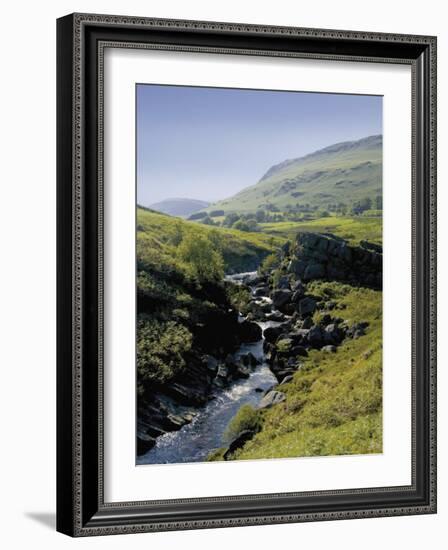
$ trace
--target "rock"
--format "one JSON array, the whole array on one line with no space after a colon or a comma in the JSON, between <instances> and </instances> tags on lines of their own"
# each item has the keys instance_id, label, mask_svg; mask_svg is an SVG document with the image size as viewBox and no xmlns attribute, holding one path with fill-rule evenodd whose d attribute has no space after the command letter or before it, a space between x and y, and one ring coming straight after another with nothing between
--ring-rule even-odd
<instances>
[{"instance_id":1,"label":"rock","mask_svg":"<svg viewBox=\"0 0 448 550\"><path fill-rule=\"evenodd\" d=\"M243 363L253 367L258 366L256 365L260 364L260 360L255 357L251 352L249 352L243 356Z\"/></svg>"},{"instance_id":2,"label":"rock","mask_svg":"<svg viewBox=\"0 0 448 550\"><path fill-rule=\"evenodd\" d=\"M360 246L368 250L373 251L379 254L382 254L383 250L382 251L382 246L378 244L369 242L364 240L360 240Z\"/></svg>"},{"instance_id":3,"label":"rock","mask_svg":"<svg viewBox=\"0 0 448 550\"><path fill-rule=\"evenodd\" d=\"M233 377L237 379L240 378L245 378L245 379L249 378L251 371L251 370L248 366L242 365L238 365L237 368L234 373Z\"/></svg>"},{"instance_id":4,"label":"rock","mask_svg":"<svg viewBox=\"0 0 448 550\"><path fill-rule=\"evenodd\" d=\"M291 290L285 289L280 289L274 291L271 296L273 304L276 309L278 309L290 302L292 294Z\"/></svg>"},{"instance_id":5,"label":"rock","mask_svg":"<svg viewBox=\"0 0 448 550\"><path fill-rule=\"evenodd\" d=\"M220 364L217 371L216 377L219 378L227 380L228 376L229 378L230 370L227 365L221 364Z\"/></svg>"},{"instance_id":6,"label":"rock","mask_svg":"<svg viewBox=\"0 0 448 550\"><path fill-rule=\"evenodd\" d=\"M254 430L244 430L232 441L227 449L223 455L224 460L228 460L231 454L232 454L238 449L244 446L245 443L251 439L252 439L255 434Z\"/></svg>"},{"instance_id":7,"label":"rock","mask_svg":"<svg viewBox=\"0 0 448 550\"><path fill-rule=\"evenodd\" d=\"M282 402L286 400L286 396L285 393L275 390L271 390L263 397L258 406L259 409L269 408Z\"/></svg>"},{"instance_id":8,"label":"rock","mask_svg":"<svg viewBox=\"0 0 448 550\"><path fill-rule=\"evenodd\" d=\"M269 288L266 286L259 286L261 287L256 287L253 292L254 296L259 297L267 296L269 292Z\"/></svg>"},{"instance_id":9,"label":"rock","mask_svg":"<svg viewBox=\"0 0 448 550\"><path fill-rule=\"evenodd\" d=\"M303 276L304 280L308 280L307 281L315 279L319 279L324 278L326 274L326 270L324 265L320 263L316 263L312 264L309 264L306 268Z\"/></svg>"},{"instance_id":10,"label":"rock","mask_svg":"<svg viewBox=\"0 0 448 550\"><path fill-rule=\"evenodd\" d=\"M304 357L308 356L308 352L305 347L298 345L300 346L294 346L291 351L291 353L295 356L300 356Z\"/></svg>"},{"instance_id":11,"label":"rock","mask_svg":"<svg viewBox=\"0 0 448 550\"><path fill-rule=\"evenodd\" d=\"M312 327L313 323L312 318L310 317L306 317L303 322L302 324L302 328L305 329L309 329Z\"/></svg>"},{"instance_id":12,"label":"rock","mask_svg":"<svg viewBox=\"0 0 448 550\"><path fill-rule=\"evenodd\" d=\"M337 351L337 347L334 345L327 345L323 347L322 346L322 351L327 352L335 353Z\"/></svg>"},{"instance_id":13,"label":"rock","mask_svg":"<svg viewBox=\"0 0 448 550\"><path fill-rule=\"evenodd\" d=\"M290 285L289 280L287 276L281 276L279 280L276 286L277 286L278 289L290 290Z\"/></svg>"},{"instance_id":14,"label":"rock","mask_svg":"<svg viewBox=\"0 0 448 550\"><path fill-rule=\"evenodd\" d=\"M322 344L324 340L323 332L320 326L316 325L313 325L309 331L307 340L311 346L315 348L319 348Z\"/></svg>"},{"instance_id":15,"label":"rock","mask_svg":"<svg viewBox=\"0 0 448 550\"><path fill-rule=\"evenodd\" d=\"M155 445L156 441L154 438L149 436L145 434L138 434L136 440L137 444L136 448L137 447L136 451L138 456L140 456L144 454L151 449Z\"/></svg>"},{"instance_id":16,"label":"rock","mask_svg":"<svg viewBox=\"0 0 448 550\"><path fill-rule=\"evenodd\" d=\"M277 339L280 335L282 333L282 329L279 327L268 327L264 330L263 335L265 340L270 343L275 343Z\"/></svg>"},{"instance_id":17,"label":"rock","mask_svg":"<svg viewBox=\"0 0 448 550\"><path fill-rule=\"evenodd\" d=\"M300 289L298 289L294 291L291 297L291 302L293 303L297 303L303 298L305 293L305 289L303 287Z\"/></svg>"},{"instance_id":18,"label":"rock","mask_svg":"<svg viewBox=\"0 0 448 550\"><path fill-rule=\"evenodd\" d=\"M257 393L262 393L264 391L263 388L258 387L253 390Z\"/></svg>"},{"instance_id":19,"label":"rock","mask_svg":"<svg viewBox=\"0 0 448 550\"><path fill-rule=\"evenodd\" d=\"M312 298L308 297L304 297L306 298L301 299L298 304L299 313L303 316L309 316L313 314L316 309L317 305L316 301Z\"/></svg>"},{"instance_id":20,"label":"rock","mask_svg":"<svg viewBox=\"0 0 448 550\"><path fill-rule=\"evenodd\" d=\"M210 355L204 355L204 360L208 370L215 374L218 368L218 360L214 357Z\"/></svg>"},{"instance_id":21,"label":"rock","mask_svg":"<svg viewBox=\"0 0 448 550\"><path fill-rule=\"evenodd\" d=\"M296 275L302 277L305 271L306 267L306 263L303 261L296 259L291 259L287 265L287 269L288 273L291 273Z\"/></svg>"},{"instance_id":22,"label":"rock","mask_svg":"<svg viewBox=\"0 0 448 550\"><path fill-rule=\"evenodd\" d=\"M285 319L285 315L282 313L278 311L276 311L266 314L266 320L270 321L279 322L283 321Z\"/></svg>"},{"instance_id":23,"label":"rock","mask_svg":"<svg viewBox=\"0 0 448 550\"><path fill-rule=\"evenodd\" d=\"M246 320L238 324L238 329L240 340L243 342L256 342L262 338L262 331L260 327L257 323L250 321Z\"/></svg>"},{"instance_id":24,"label":"rock","mask_svg":"<svg viewBox=\"0 0 448 550\"><path fill-rule=\"evenodd\" d=\"M324 314L320 320L319 324L324 327L328 325L332 322L332 317L328 314Z\"/></svg>"},{"instance_id":25,"label":"rock","mask_svg":"<svg viewBox=\"0 0 448 550\"><path fill-rule=\"evenodd\" d=\"M286 375L282 380L279 385L283 385L288 383L293 380L293 375Z\"/></svg>"},{"instance_id":26,"label":"rock","mask_svg":"<svg viewBox=\"0 0 448 550\"><path fill-rule=\"evenodd\" d=\"M341 330L338 328L336 324L332 323L332 324L327 325L324 330L324 341L330 344L335 344L340 343L343 338L343 334Z\"/></svg>"}]
</instances>

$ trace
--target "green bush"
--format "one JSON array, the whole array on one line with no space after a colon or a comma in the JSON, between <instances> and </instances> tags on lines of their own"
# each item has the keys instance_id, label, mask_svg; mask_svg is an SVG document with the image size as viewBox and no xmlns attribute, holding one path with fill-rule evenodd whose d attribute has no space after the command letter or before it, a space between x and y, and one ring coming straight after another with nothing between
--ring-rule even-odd
<instances>
[{"instance_id":1,"label":"green bush","mask_svg":"<svg viewBox=\"0 0 448 550\"><path fill-rule=\"evenodd\" d=\"M247 404L241 407L229 423L224 434L224 439L229 443L239 436L243 431L248 430L258 432L261 426L260 411L256 410L251 405Z\"/></svg>"},{"instance_id":2,"label":"green bush","mask_svg":"<svg viewBox=\"0 0 448 550\"><path fill-rule=\"evenodd\" d=\"M187 328L173 321L162 322L144 317L138 320L137 325L137 372L139 393L143 392L143 386L153 382L163 383L170 379L186 366L184 354L191 349L192 335Z\"/></svg>"},{"instance_id":3,"label":"green bush","mask_svg":"<svg viewBox=\"0 0 448 550\"><path fill-rule=\"evenodd\" d=\"M210 239L205 236L191 233L184 236L182 241L177 249L177 256L185 265L187 271L193 279L195 279L200 283L204 282L221 281L224 275L224 262L221 254L213 245Z\"/></svg>"}]
</instances>

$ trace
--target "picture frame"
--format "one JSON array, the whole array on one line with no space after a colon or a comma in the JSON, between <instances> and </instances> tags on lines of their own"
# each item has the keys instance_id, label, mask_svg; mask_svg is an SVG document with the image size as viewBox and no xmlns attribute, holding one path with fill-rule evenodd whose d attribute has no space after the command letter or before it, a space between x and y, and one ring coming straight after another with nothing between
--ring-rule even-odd
<instances>
[{"instance_id":1,"label":"picture frame","mask_svg":"<svg viewBox=\"0 0 448 550\"><path fill-rule=\"evenodd\" d=\"M57 20L57 295L57 531L72 536L84 536L344 519L436 513L436 37L426 36L268 26L228 23L85 14L72 14ZM132 50L149 47L164 51L181 51L283 58L408 65L412 75L412 110L409 114L412 127L412 323L412 396L412 480L410 485L293 492L284 492L189 498L152 499L150 486L145 500L106 502L104 495L104 238L104 50L110 46Z\"/></svg>"}]
</instances>

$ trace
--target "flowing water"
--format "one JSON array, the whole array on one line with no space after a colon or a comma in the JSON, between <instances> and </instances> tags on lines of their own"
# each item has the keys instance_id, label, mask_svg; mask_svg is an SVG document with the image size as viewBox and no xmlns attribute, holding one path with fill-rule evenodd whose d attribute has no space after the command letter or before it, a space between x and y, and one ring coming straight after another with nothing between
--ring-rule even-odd
<instances>
[{"instance_id":1,"label":"flowing water","mask_svg":"<svg viewBox=\"0 0 448 550\"><path fill-rule=\"evenodd\" d=\"M256 406L265 392L278 382L265 361L263 349L263 338L257 342L248 344L242 344L239 349L234 355L236 359L245 354L250 352L262 362L255 368L247 379L239 379L232 383L227 389L217 390L213 398L202 409L198 409L198 413L193 420L178 431L168 433L158 438L155 446L144 455L137 457L137 464L153 464L193 462L204 461L210 452L217 448L225 446L223 435L228 424L242 405L249 404ZM275 326L276 322L257 322L263 331L267 326ZM242 273L227 278L237 281L241 279Z\"/></svg>"}]
</instances>

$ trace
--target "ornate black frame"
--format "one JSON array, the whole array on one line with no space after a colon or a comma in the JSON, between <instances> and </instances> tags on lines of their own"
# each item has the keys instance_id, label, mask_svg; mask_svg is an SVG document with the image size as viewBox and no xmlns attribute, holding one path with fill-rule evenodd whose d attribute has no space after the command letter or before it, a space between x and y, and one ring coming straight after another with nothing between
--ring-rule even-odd
<instances>
[{"instance_id":1,"label":"ornate black frame","mask_svg":"<svg viewBox=\"0 0 448 550\"><path fill-rule=\"evenodd\" d=\"M72 536L84 536L180 529L187 529L430 513L436 513L436 129L436 37L175 20L84 14L73 14L57 20L57 119L57 181L58 278L57 467L57 530ZM413 314L413 428L412 485L403 487L187 499L164 501L105 503L103 495L102 460L102 252L102 107L103 50L111 46L312 58L385 63L405 63L411 65L413 78L412 90L413 254L412 262Z\"/></svg>"}]
</instances>

